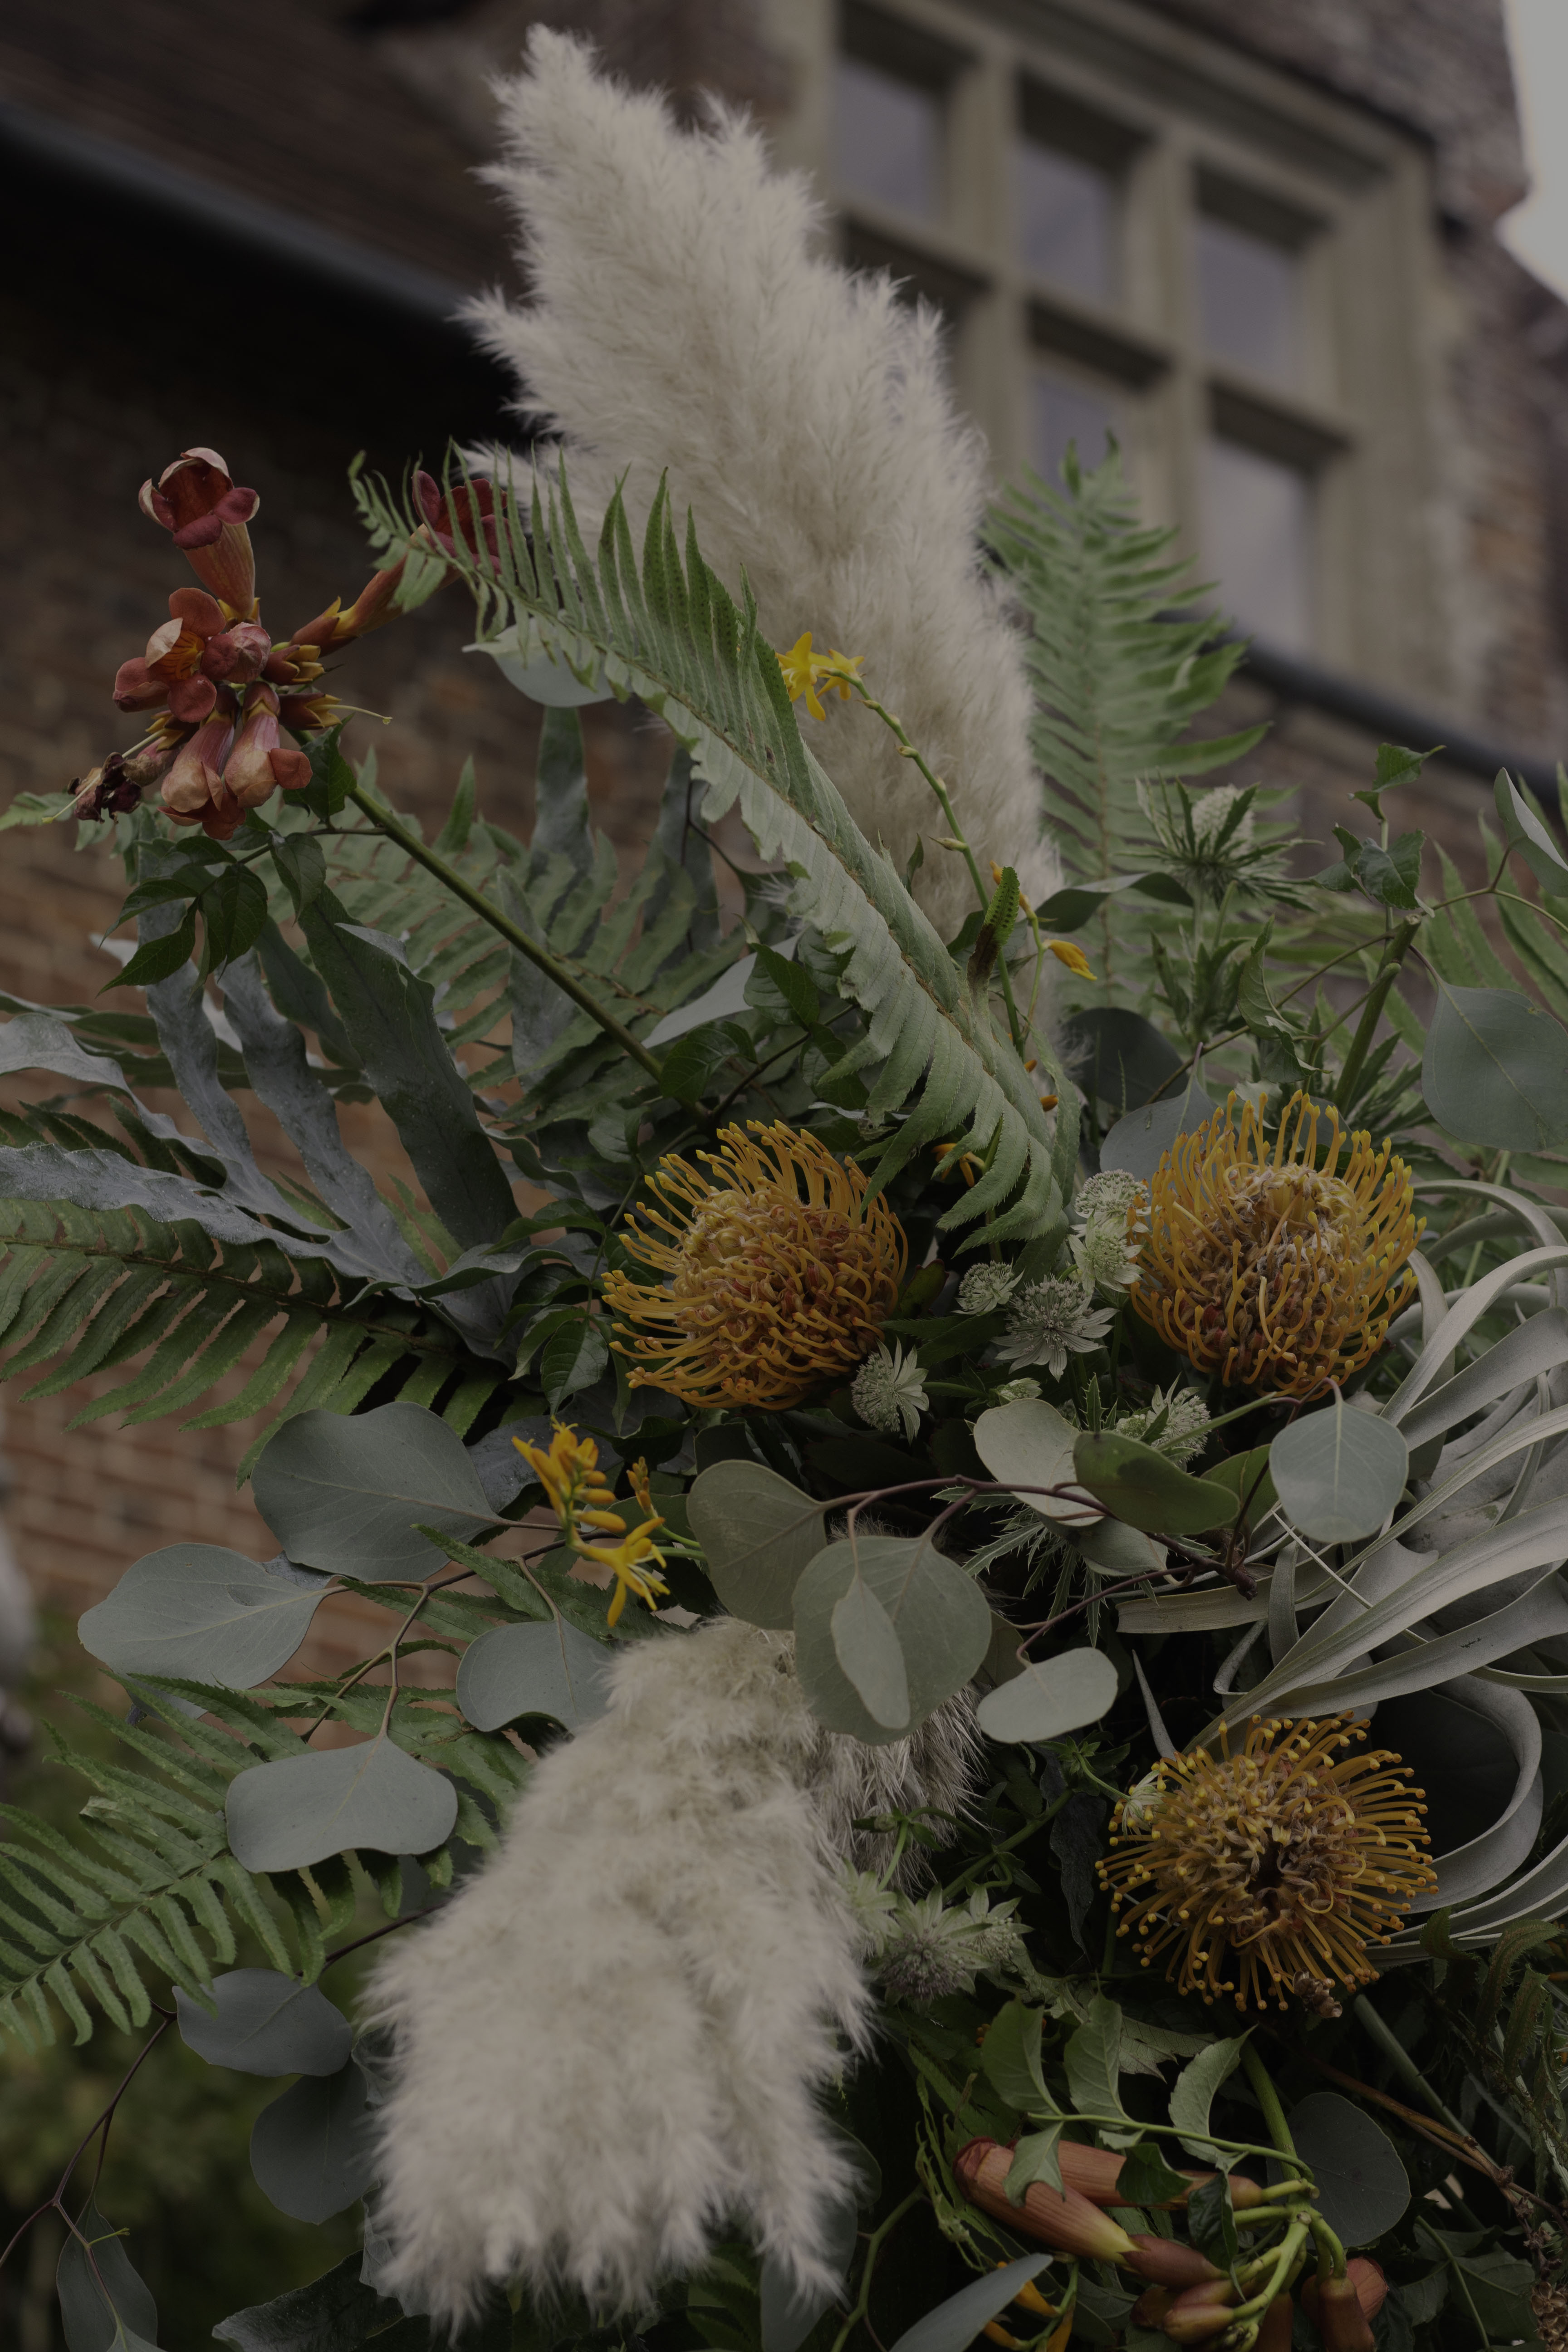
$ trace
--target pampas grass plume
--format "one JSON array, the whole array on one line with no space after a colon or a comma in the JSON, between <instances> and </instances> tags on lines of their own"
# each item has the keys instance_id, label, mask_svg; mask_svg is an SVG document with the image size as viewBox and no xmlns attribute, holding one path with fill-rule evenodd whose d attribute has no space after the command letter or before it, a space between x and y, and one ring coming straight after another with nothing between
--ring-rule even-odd
<instances>
[{"instance_id":1,"label":"pampas grass plume","mask_svg":"<svg viewBox=\"0 0 1568 2352\"><path fill-rule=\"evenodd\" d=\"M734 593L749 578L765 635L782 650L809 629L816 646L864 656L867 680L948 783L977 856L1016 865L1029 896L1042 896L1055 878L1027 746L1031 702L1018 639L978 561L977 536L985 499L984 444L954 410L935 313L902 302L888 278L856 277L819 252L821 215L803 176L774 171L757 131L715 105L705 128L681 131L664 100L597 74L586 45L536 26L529 36L526 72L497 85L505 153L488 174L516 213L527 305L493 292L469 307L486 346L517 373L522 407L563 436L575 501L602 508L621 473L636 528L667 467L677 520L691 507L706 556ZM937 919L956 924L971 899L958 857L928 845L948 829L932 795L871 713L834 700L826 724L803 723L861 830L903 865L921 834L929 848L916 892Z\"/></svg>"}]
</instances>

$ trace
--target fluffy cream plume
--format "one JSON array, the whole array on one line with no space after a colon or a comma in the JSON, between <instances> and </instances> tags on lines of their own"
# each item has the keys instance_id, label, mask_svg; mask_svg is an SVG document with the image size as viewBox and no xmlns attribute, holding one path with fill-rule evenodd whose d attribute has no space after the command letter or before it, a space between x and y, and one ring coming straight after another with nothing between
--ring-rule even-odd
<instances>
[{"instance_id":1,"label":"fluffy cream plume","mask_svg":"<svg viewBox=\"0 0 1568 2352\"><path fill-rule=\"evenodd\" d=\"M690 506L708 560L736 593L743 570L758 600L763 630L782 649L810 629L816 647L866 656L865 677L952 788L961 821L980 856L1015 865L1032 896L1054 878L1028 749L1030 698L1017 638L979 563L976 541L985 497L984 445L957 416L946 380L938 318L902 303L887 278L855 277L819 252L820 213L803 177L773 171L760 135L743 120L715 108L706 129L681 131L663 100L601 77L580 42L535 26L523 74L498 85L505 158L488 173L516 211L528 305L492 294L470 307L487 346L518 373L524 407L563 436L575 497L601 507L622 471L634 520L639 521L666 467L678 519ZM934 798L876 719L855 703L832 702L826 723L803 722L862 830L903 863L922 834L929 852L917 890L932 914L955 925L973 896L957 856L928 846L948 830Z\"/></svg>"},{"instance_id":2,"label":"fluffy cream plume","mask_svg":"<svg viewBox=\"0 0 1568 2352\"><path fill-rule=\"evenodd\" d=\"M397 2085L383 2114L381 2225L396 2250L382 2284L451 2317L468 2312L486 2281L572 2286L599 2305L635 2305L661 2276L699 2263L719 2228L738 2221L805 2287L828 2284L819 2243L825 2209L847 2188L846 2162L819 2114L816 2092L867 2032L868 1996L821 1817L805 1791L821 1734L805 1706L787 1640L723 1619L690 1635L635 1646L616 1667L608 1713L542 1761L517 1807L500 1852L479 1876L380 1969L375 2005L395 2031Z\"/></svg>"}]
</instances>

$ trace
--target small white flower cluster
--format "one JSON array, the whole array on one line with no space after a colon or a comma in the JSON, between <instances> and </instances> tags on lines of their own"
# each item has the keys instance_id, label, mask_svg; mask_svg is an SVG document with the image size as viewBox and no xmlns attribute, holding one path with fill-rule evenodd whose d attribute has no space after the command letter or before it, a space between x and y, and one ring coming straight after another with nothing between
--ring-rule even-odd
<instances>
[{"instance_id":1,"label":"small white flower cluster","mask_svg":"<svg viewBox=\"0 0 1568 2352\"><path fill-rule=\"evenodd\" d=\"M957 1297L958 1311L963 1314L980 1315L993 1312L1005 1304L1017 1286L1019 1276L1016 1270L1004 1264L987 1261L973 1265L963 1276Z\"/></svg>"},{"instance_id":2,"label":"small white flower cluster","mask_svg":"<svg viewBox=\"0 0 1568 2352\"><path fill-rule=\"evenodd\" d=\"M1071 1250L1078 1272L1084 1284L1111 1294L1128 1289L1137 1272L1138 1250L1134 1235L1146 1221L1148 1185L1125 1171L1109 1171L1094 1177L1082 1189L1075 1204L1084 1230L1071 1238Z\"/></svg>"},{"instance_id":3,"label":"small white flower cluster","mask_svg":"<svg viewBox=\"0 0 1568 2352\"><path fill-rule=\"evenodd\" d=\"M1053 1378L1064 1373L1068 1354L1089 1352L1098 1346L1112 1319L1111 1311L1097 1307L1091 1289L1071 1277L1057 1276L1024 1286L1010 1305L1007 1333L997 1344L997 1358L1018 1368L1042 1364Z\"/></svg>"},{"instance_id":4,"label":"small white flower cluster","mask_svg":"<svg viewBox=\"0 0 1568 2352\"><path fill-rule=\"evenodd\" d=\"M1184 1466L1204 1449L1210 1418L1202 1399L1192 1390L1173 1386L1168 1392L1156 1388L1148 1408L1118 1416L1113 1425L1120 1435L1143 1440L1180 1466Z\"/></svg>"},{"instance_id":5,"label":"small white flower cluster","mask_svg":"<svg viewBox=\"0 0 1568 2352\"><path fill-rule=\"evenodd\" d=\"M916 1351L907 1350L897 1341L890 1350L883 1341L859 1368L850 1387L851 1402L863 1423L883 1434L913 1439L918 1433L921 1416L930 1404Z\"/></svg>"},{"instance_id":6,"label":"small white flower cluster","mask_svg":"<svg viewBox=\"0 0 1568 2352\"><path fill-rule=\"evenodd\" d=\"M987 1894L978 1889L964 1906L944 1908L940 1888L916 1899L890 1891L869 1874L845 1872L845 1892L868 1959L890 1999L922 2007L951 1993L972 1990L976 1974L984 1969L1006 1970L1021 1956L1023 1940L1012 1900L992 1909Z\"/></svg>"}]
</instances>

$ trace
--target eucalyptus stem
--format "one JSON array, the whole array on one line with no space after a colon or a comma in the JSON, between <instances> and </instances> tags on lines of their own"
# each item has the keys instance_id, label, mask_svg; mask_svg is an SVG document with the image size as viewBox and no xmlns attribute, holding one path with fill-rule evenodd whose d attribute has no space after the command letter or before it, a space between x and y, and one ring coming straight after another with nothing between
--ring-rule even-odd
<instances>
[{"instance_id":1,"label":"eucalyptus stem","mask_svg":"<svg viewBox=\"0 0 1568 2352\"><path fill-rule=\"evenodd\" d=\"M1361 1018L1343 1063L1333 1094L1334 1104L1342 1108L1352 1097L1373 1043L1374 1031L1401 965L1419 929L1419 922L1405 920L1391 934L1385 944L1384 959L1363 1007Z\"/></svg>"},{"instance_id":2,"label":"eucalyptus stem","mask_svg":"<svg viewBox=\"0 0 1568 2352\"><path fill-rule=\"evenodd\" d=\"M613 1041L657 1081L662 1084L662 1066L653 1055L559 961L470 884L449 863L382 806L356 782L349 786L348 795L370 820L374 828L429 872L594 1020Z\"/></svg>"}]
</instances>

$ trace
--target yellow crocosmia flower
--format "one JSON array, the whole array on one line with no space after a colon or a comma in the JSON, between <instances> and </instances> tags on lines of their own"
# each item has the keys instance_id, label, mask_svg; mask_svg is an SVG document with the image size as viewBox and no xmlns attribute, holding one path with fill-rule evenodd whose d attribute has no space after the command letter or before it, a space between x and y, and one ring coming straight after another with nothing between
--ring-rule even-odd
<instances>
[{"instance_id":1,"label":"yellow crocosmia flower","mask_svg":"<svg viewBox=\"0 0 1568 2352\"><path fill-rule=\"evenodd\" d=\"M1047 943L1051 953L1069 971L1079 977L1092 981L1095 977L1082 950L1073 942L1062 940L1054 940Z\"/></svg>"},{"instance_id":2,"label":"yellow crocosmia flower","mask_svg":"<svg viewBox=\"0 0 1568 2352\"><path fill-rule=\"evenodd\" d=\"M815 665L818 677L834 681L828 690L837 692L841 699L849 700L852 683L858 683L866 656L849 656L834 648L826 658L820 659Z\"/></svg>"},{"instance_id":3,"label":"yellow crocosmia flower","mask_svg":"<svg viewBox=\"0 0 1568 2352\"><path fill-rule=\"evenodd\" d=\"M613 1628L622 1613L628 1592L634 1593L651 1609L657 1609L657 1597L668 1593L668 1586L659 1571L665 1558L651 1540L653 1532L664 1525L657 1517L629 1533L619 1545L579 1545L579 1556L597 1565L610 1569L616 1578L616 1590L607 1614L607 1623Z\"/></svg>"},{"instance_id":4,"label":"yellow crocosmia flower","mask_svg":"<svg viewBox=\"0 0 1568 2352\"><path fill-rule=\"evenodd\" d=\"M816 689L819 666L812 656L812 633L808 631L803 634L787 654L778 655L780 664L792 701L804 697L810 715L821 721L826 716Z\"/></svg>"},{"instance_id":5,"label":"yellow crocosmia flower","mask_svg":"<svg viewBox=\"0 0 1568 2352\"><path fill-rule=\"evenodd\" d=\"M592 1439L579 1438L574 1427L556 1423L551 1446L546 1450L517 1438L512 1442L543 1487L549 1503L569 1540L574 1538L579 1521L605 1526L611 1531L624 1531L625 1520L615 1514L615 1496L598 1467L597 1447Z\"/></svg>"},{"instance_id":6,"label":"yellow crocosmia flower","mask_svg":"<svg viewBox=\"0 0 1568 2352\"><path fill-rule=\"evenodd\" d=\"M655 1518L648 1467L646 1458L640 1458L628 1467L627 1477L634 1496L646 1517Z\"/></svg>"}]
</instances>

